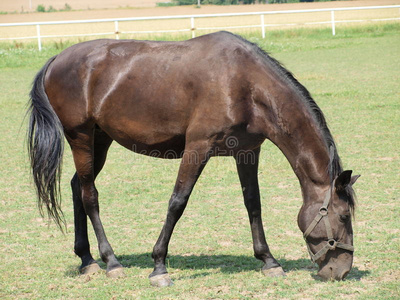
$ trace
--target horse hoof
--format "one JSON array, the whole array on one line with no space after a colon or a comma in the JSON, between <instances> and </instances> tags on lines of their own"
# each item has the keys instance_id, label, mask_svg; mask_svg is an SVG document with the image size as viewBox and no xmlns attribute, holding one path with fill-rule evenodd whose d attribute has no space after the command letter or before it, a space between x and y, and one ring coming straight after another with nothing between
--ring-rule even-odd
<instances>
[{"instance_id":1,"label":"horse hoof","mask_svg":"<svg viewBox=\"0 0 400 300\"><path fill-rule=\"evenodd\" d=\"M282 268L282 267L278 266L280 267L276 267L267 269L262 269L262 273L266 276L271 277L285 277L286 275L286 274Z\"/></svg>"},{"instance_id":2,"label":"horse hoof","mask_svg":"<svg viewBox=\"0 0 400 300\"><path fill-rule=\"evenodd\" d=\"M126 276L123 268L121 267L117 268L116 268L106 272L106 276L110 278L122 278Z\"/></svg>"},{"instance_id":3,"label":"horse hoof","mask_svg":"<svg viewBox=\"0 0 400 300\"><path fill-rule=\"evenodd\" d=\"M160 274L162 275L157 275L150 277L149 278L151 285L157 287L163 287L172 286L173 284L173 283L168 274Z\"/></svg>"},{"instance_id":4,"label":"horse hoof","mask_svg":"<svg viewBox=\"0 0 400 300\"><path fill-rule=\"evenodd\" d=\"M93 263L89 265L80 269L80 273L83 275L89 275L97 273L100 269L101 270L100 266L96 263Z\"/></svg>"}]
</instances>

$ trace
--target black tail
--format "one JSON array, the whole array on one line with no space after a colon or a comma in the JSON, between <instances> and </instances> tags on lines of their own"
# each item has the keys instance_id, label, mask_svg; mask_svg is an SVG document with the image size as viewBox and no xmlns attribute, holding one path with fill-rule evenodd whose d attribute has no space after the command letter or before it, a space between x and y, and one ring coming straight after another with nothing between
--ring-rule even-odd
<instances>
[{"instance_id":1,"label":"black tail","mask_svg":"<svg viewBox=\"0 0 400 300\"><path fill-rule=\"evenodd\" d=\"M29 128L28 135L28 148L32 170L33 178L36 187L38 199L38 206L42 217L44 213L43 205L46 207L49 218L53 218L56 224L63 230L62 224L66 225L61 208L60 185L60 180L63 150L64 148L64 137L63 128L59 119L49 102L44 86L44 78L48 67L56 57L52 57L44 66L35 77L30 95L30 100L28 113L30 112Z\"/></svg>"}]
</instances>

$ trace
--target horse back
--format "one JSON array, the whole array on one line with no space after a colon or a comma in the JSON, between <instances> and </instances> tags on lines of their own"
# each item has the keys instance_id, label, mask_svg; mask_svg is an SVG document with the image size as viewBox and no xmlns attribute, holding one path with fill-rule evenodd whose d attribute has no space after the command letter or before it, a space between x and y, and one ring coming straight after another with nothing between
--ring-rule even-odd
<instances>
[{"instance_id":1,"label":"horse back","mask_svg":"<svg viewBox=\"0 0 400 300\"><path fill-rule=\"evenodd\" d=\"M249 46L236 36L228 33L217 33L182 42L166 42L123 40L99 40L81 43L73 46L60 53L50 66L46 75L45 86L51 103L66 130L95 124L124 146L131 148L133 144L139 147L168 144L183 148L189 132L192 137L201 136L225 135L234 128L244 128L251 123L253 116L254 77L260 67L257 57Z\"/></svg>"}]
</instances>

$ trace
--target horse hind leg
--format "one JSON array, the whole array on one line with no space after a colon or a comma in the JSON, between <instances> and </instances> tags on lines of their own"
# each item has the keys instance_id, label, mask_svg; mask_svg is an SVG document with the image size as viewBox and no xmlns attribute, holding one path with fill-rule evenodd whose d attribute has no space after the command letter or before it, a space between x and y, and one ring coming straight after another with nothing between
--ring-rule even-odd
<instances>
[{"instance_id":1,"label":"horse hind leg","mask_svg":"<svg viewBox=\"0 0 400 300\"><path fill-rule=\"evenodd\" d=\"M248 212L252 235L254 254L257 259L263 261L264 265L262 268L262 273L267 276L272 277L276 277L285 276L285 273L280 265L270 252L268 245L266 241L262 222L260 197L257 172L258 172L258 166L260 147L252 152L253 156L251 157L247 156L245 157L240 156L235 158L240 181L241 183L245 205Z\"/></svg>"},{"instance_id":2,"label":"horse hind leg","mask_svg":"<svg viewBox=\"0 0 400 300\"><path fill-rule=\"evenodd\" d=\"M105 234L99 214L98 193L95 187L94 181L96 177L101 170L105 162L107 151L112 141L113 140L100 130L91 129L77 132L67 132L66 134L71 147L77 172L72 181L74 200L75 230L75 252L82 260L81 271L87 274L98 270L98 266L90 253L90 248L87 235L87 216L89 216L97 238L101 258L107 265L107 276L112 277L119 277L124 275L122 267L116 258Z\"/></svg>"},{"instance_id":3,"label":"horse hind leg","mask_svg":"<svg viewBox=\"0 0 400 300\"><path fill-rule=\"evenodd\" d=\"M82 192L77 172L76 172L71 181L71 185L73 197L74 211L75 239L74 252L82 259L82 263L79 269L81 274L87 275L95 273L99 271L100 267L93 257L90 251L90 246L88 238L87 223L87 216L84 209L81 194ZM112 139L106 134L100 130L95 130L94 147L94 177L96 177L104 165L108 149L112 142Z\"/></svg>"},{"instance_id":4,"label":"horse hind leg","mask_svg":"<svg viewBox=\"0 0 400 300\"><path fill-rule=\"evenodd\" d=\"M100 267L93 257L90 251L90 246L88 238L87 223L87 216L84 210L81 195L81 189L77 173L76 172L71 181L72 194L73 198L74 212L74 217L75 237L74 250L75 254L81 258L82 263L79 269L80 273L84 275L88 275L93 274L99 271Z\"/></svg>"}]
</instances>

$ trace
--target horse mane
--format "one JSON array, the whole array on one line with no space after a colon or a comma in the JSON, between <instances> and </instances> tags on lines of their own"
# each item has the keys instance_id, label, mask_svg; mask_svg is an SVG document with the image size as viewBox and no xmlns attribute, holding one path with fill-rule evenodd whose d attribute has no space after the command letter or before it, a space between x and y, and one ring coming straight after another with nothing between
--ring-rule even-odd
<instances>
[{"instance_id":1,"label":"horse mane","mask_svg":"<svg viewBox=\"0 0 400 300\"><path fill-rule=\"evenodd\" d=\"M295 78L293 74L289 71L277 60L271 56L257 45L248 41L245 41L249 44L273 66L275 70L287 80L299 93L304 104L308 107L311 114L323 136L329 154L330 160L327 170L330 177L331 183L343 170L341 160L338 154L337 147L333 137L328 127L326 119L322 111L312 97L309 91ZM346 186L347 199L346 197L352 215L354 216L356 201L355 193L351 185Z\"/></svg>"},{"instance_id":2,"label":"horse mane","mask_svg":"<svg viewBox=\"0 0 400 300\"><path fill-rule=\"evenodd\" d=\"M341 162L334 139L328 127L324 114L316 103L307 89L295 78L293 74L284 67L279 61L272 57L265 51L256 44L246 40L240 36L234 35L248 45L249 45L255 50L257 54L264 58L274 69L278 74L285 78L287 82L295 88L299 93L303 102L309 110L319 129L320 130L330 156L330 162L327 168L328 173L332 182L343 170Z\"/></svg>"},{"instance_id":3,"label":"horse mane","mask_svg":"<svg viewBox=\"0 0 400 300\"><path fill-rule=\"evenodd\" d=\"M280 75L291 85L295 88L301 96L300 98L307 107L310 113L317 125L325 142L330 159L330 161L327 167L327 172L332 183L337 176L344 171L343 170L341 160L338 154L337 147L333 137L328 127L326 119L322 111L312 97L309 91L297 80L293 74L289 71L276 59L272 57L265 51L256 44L249 41L237 35L232 34L256 51L256 53L272 66L276 72ZM346 187L346 192L348 195L347 201L352 215L354 216L354 213L356 204L354 191L351 185Z\"/></svg>"}]
</instances>

